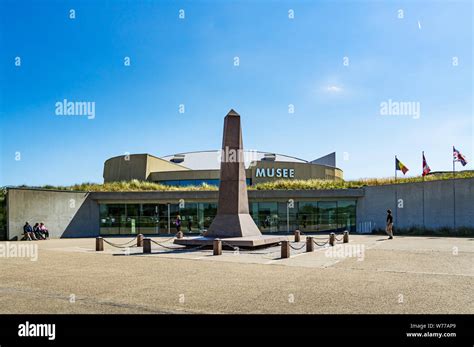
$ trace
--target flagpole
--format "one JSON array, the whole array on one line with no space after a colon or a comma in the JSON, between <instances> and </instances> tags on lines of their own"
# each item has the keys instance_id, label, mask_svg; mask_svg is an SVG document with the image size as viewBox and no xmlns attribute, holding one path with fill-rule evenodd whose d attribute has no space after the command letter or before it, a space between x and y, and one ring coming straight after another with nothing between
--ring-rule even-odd
<instances>
[{"instance_id":1,"label":"flagpole","mask_svg":"<svg viewBox=\"0 0 474 347\"><path fill-rule=\"evenodd\" d=\"M455 182L455 168L454 149L454 145L453 147L453 159L452 157L453 163L453 218L454 234L456 231L456 201Z\"/></svg>"},{"instance_id":2,"label":"flagpole","mask_svg":"<svg viewBox=\"0 0 474 347\"><path fill-rule=\"evenodd\" d=\"M395 183L397 180L397 157L395 154Z\"/></svg>"},{"instance_id":3,"label":"flagpole","mask_svg":"<svg viewBox=\"0 0 474 347\"><path fill-rule=\"evenodd\" d=\"M422 213L423 229L425 229L425 186L424 181L425 183L424 166L424 151L422 151L422 191Z\"/></svg>"},{"instance_id":4,"label":"flagpole","mask_svg":"<svg viewBox=\"0 0 474 347\"><path fill-rule=\"evenodd\" d=\"M394 225L397 225L398 223L398 195L397 176L397 157L395 154L395 218Z\"/></svg>"}]
</instances>

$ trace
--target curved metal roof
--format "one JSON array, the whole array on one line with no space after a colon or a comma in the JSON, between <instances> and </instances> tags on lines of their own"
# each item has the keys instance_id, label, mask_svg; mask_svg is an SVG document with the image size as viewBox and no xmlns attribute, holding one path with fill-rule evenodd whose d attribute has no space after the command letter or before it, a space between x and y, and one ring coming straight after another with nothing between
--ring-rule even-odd
<instances>
[{"instance_id":1,"label":"curved metal roof","mask_svg":"<svg viewBox=\"0 0 474 347\"><path fill-rule=\"evenodd\" d=\"M182 161L176 163L193 170L205 170L220 169L221 154L221 150L211 150L207 151L202 151L179 153L162 157L160 158L172 162L172 159L175 158ZM288 162L309 163L308 161L294 157L270 152L265 152L249 150L244 150L244 154L245 168L248 168L252 161L270 160L278 162ZM270 159L274 154L274 160Z\"/></svg>"}]
</instances>

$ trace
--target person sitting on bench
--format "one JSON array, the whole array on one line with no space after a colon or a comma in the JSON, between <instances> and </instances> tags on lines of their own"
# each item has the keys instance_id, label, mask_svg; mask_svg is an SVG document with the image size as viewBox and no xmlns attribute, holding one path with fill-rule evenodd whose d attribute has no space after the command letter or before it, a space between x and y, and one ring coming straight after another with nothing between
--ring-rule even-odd
<instances>
[{"instance_id":1,"label":"person sitting on bench","mask_svg":"<svg viewBox=\"0 0 474 347\"><path fill-rule=\"evenodd\" d=\"M35 225L33 227L33 232L35 236L38 240L42 240L45 239L45 238L42 233L39 227L40 225L39 223L35 223Z\"/></svg>"},{"instance_id":2,"label":"person sitting on bench","mask_svg":"<svg viewBox=\"0 0 474 347\"><path fill-rule=\"evenodd\" d=\"M49 238L49 232L47 228L45 227L44 222L41 222L39 226L39 228L40 232L45 240Z\"/></svg>"},{"instance_id":3,"label":"person sitting on bench","mask_svg":"<svg viewBox=\"0 0 474 347\"><path fill-rule=\"evenodd\" d=\"M34 234L31 226L27 221L23 227L24 235L22 239L23 240L29 240L29 241L33 240L37 240L37 239Z\"/></svg>"}]
</instances>

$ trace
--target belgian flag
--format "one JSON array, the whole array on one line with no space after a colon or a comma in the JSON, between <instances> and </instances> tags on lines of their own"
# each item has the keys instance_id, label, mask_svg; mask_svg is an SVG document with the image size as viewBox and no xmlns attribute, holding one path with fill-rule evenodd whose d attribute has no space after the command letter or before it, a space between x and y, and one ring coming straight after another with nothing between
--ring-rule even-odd
<instances>
[{"instance_id":1,"label":"belgian flag","mask_svg":"<svg viewBox=\"0 0 474 347\"><path fill-rule=\"evenodd\" d=\"M404 175L410 170L402 163L402 162L397 159L399 158L395 158L396 160L396 170L402 171Z\"/></svg>"}]
</instances>

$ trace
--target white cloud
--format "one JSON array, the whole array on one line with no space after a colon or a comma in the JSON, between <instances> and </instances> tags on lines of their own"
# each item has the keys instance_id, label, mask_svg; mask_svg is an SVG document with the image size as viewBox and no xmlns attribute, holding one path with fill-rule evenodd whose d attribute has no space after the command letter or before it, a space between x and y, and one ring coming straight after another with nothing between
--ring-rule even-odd
<instances>
[{"instance_id":1,"label":"white cloud","mask_svg":"<svg viewBox=\"0 0 474 347\"><path fill-rule=\"evenodd\" d=\"M326 87L325 86L325 91L332 93L338 93L342 91L343 89L344 88L334 85L330 85Z\"/></svg>"}]
</instances>

